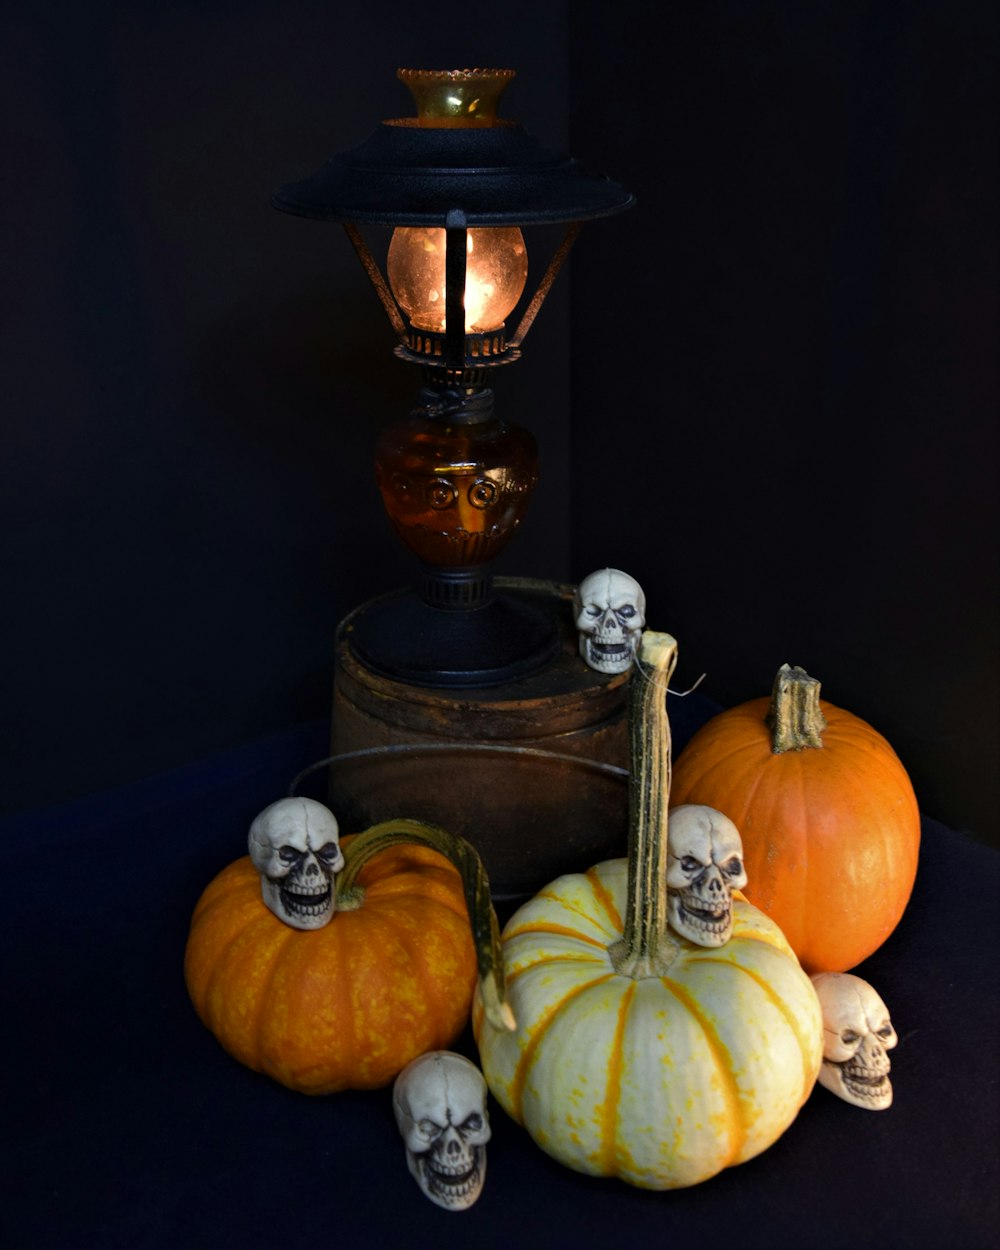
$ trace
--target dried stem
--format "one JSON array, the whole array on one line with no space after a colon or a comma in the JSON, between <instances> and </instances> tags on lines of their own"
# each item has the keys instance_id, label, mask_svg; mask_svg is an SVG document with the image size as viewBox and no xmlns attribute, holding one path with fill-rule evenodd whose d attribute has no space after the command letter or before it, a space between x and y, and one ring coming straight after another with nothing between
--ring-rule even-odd
<instances>
[{"instance_id":1,"label":"dried stem","mask_svg":"<svg viewBox=\"0 0 1000 1250\"><path fill-rule=\"evenodd\" d=\"M611 957L617 972L637 978L662 974L674 958L679 945L668 930L666 889L668 814L671 774L671 737L666 707L667 687L677 660L677 643L669 634L644 632L630 683L629 720L630 762L629 805L628 888L623 938L611 948Z\"/></svg>"},{"instance_id":2,"label":"dried stem","mask_svg":"<svg viewBox=\"0 0 1000 1250\"><path fill-rule=\"evenodd\" d=\"M776 754L823 746L822 732L827 726L820 705L820 682L810 676L801 667L784 664L777 673L772 690L771 704L765 721L770 730L772 751Z\"/></svg>"}]
</instances>

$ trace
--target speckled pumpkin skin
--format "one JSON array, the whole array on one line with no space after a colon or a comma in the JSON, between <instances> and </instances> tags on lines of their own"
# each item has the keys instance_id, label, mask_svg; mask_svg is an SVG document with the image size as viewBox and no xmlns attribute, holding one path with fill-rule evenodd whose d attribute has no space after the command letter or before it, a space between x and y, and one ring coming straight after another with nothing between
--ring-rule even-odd
<instances>
[{"instance_id":1,"label":"speckled pumpkin skin","mask_svg":"<svg viewBox=\"0 0 1000 1250\"><path fill-rule=\"evenodd\" d=\"M778 927L738 894L734 896L734 936L722 949L701 948L676 934L677 953L665 975L636 979L616 973L607 950L622 936L627 887L627 860L615 860L558 879L514 914L503 932L503 947L508 996L518 1022L516 1033L503 1033L487 1024L477 1002L472 1019L488 1086L509 1115L523 1125L541 1148L577 1172L620 1178L641 1188L668 1189L693 1185L762 1152L788 1128L815 1084L822 1058L822 1023L816 994Z\"/></svg>"},{"instance_id":2,"label":"speckled pumpkin skin","mask_svg":"<svg viewBox=\"0 0 1000 1250\"><path fill-rule=\"evenodd\" d=\"M229 1053L245 1065L307 1095L381 1087L390 1082L409 1061L425 1051L449 1047L467 1023L476 977L476 963L460 875L445 857L427 848L410 845L383 850L362 868L357 883L366 891L360 909L336 912L328 927L310 932L291 929L270 912L263 902L259 877L248 856L232 863L207 886L194 911L185 957L185 980L197 1014Z\"/></svg>"},{"instance_id":3,"label":"speckled pumpkin skin","mask_svg":"<svg viewBox=\"0 0 1000 1250\"><path fill-rule=\"evenodd\" d=\"M819 705L826 721L821 747L773 754L766 718L770 701L762 697L719 714L697 732L674 765L670 804L697 803L712 806L727 815L741 832L748 880L745 895L778 923L808 973L848 971L880 947L899 924L915 884L920 842L920 814L910 778L888 741L863 719L824 700Z\"/></svg>"}]
</instances>

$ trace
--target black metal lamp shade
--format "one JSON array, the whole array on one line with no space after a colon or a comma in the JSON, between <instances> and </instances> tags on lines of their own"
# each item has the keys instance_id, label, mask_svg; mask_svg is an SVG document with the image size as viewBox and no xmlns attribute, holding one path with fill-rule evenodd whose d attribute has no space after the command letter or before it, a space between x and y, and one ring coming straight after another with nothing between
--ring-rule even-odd
<instances>
[{"instance_id":1,"label":"black metal lamp shade","mask_svg":"<svg viewBox=\"0 0 1000 1250\"><path fill-rule=\"evenodd\" d=\"M546 150L517 123L501 122L490 128L472 129L422 127L414 118L383 122L362 144L332 157L308 179L283 185L272 199L276 209L312 219L393 226L402 225L446 226L449 213L460 209L469 227L548 224L587 221L615 214L634 204L632 193L606 177L591 175L573 158Z\"/></svg>"}]
</instances>

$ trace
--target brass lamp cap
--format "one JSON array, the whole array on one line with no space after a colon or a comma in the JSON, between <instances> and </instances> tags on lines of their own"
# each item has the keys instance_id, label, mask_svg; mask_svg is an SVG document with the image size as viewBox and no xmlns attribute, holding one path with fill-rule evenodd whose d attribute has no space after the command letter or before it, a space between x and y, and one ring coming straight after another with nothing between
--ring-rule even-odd
<instances>
[{"instance_id":1,"label":"brass lamp cap","mask_svg":"<svg viewBox=\"0 0 1000 1250\"><path fill-rule=\"evenodd\" d=\"M517 71L506 69L416 70L400 68L396 75L410 90L416 105L419 125L427 128L490 127L496 124L498 103L502 93Z\"/></svg>"}]
</instances>

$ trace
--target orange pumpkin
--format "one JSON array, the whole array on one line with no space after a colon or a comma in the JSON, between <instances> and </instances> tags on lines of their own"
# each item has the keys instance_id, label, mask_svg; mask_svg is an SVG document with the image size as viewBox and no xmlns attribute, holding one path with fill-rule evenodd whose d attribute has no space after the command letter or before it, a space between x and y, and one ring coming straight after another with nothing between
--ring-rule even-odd
<instances>
[{"instance_id":1,"label":"orange pumpkin","mask_svg":"<svg viewBox=\"0 0 1000 1250\"><path fill-rule=\"evenodd\" d=\"M801 669L785 666L778 672L771 699L756 699L715 716L691 740L675 764L671 802L706 804L724 812L741 830L748 879L745 896L778 923L808 973L849 970L874 952L895 929L909 900L916 875L920 835L919 809L908 774L886 739L862 719L819 698L819 684Z\"/></svg>"},{"instance_id":2,"label":"orange pumpkin","mask_svg":"<svg viewBox=\"0 0 1000 1250\"><path fill-rule=\"evenodd\" d=\"M469 844L415 821L390 821L341 842L347 863L337 882L337 910L327 927L306 932L288 927L264 905L260 878L248 856L233 862L207 886L194 911L186 951L184 977L197 1014L221 1043L237 1060L293 1089L312 1095L384 1086L416 1055L451 1045L467 1022L476 981L477 949L482 974L489 977L492 948L499 969L498 937L483 867ZM435 847L451 851L459 843L461 871ZM486 992L503 1017L502 986ZM475 940L471 931L466 901L474 916Z\"/></svg>"}]
</instances>

